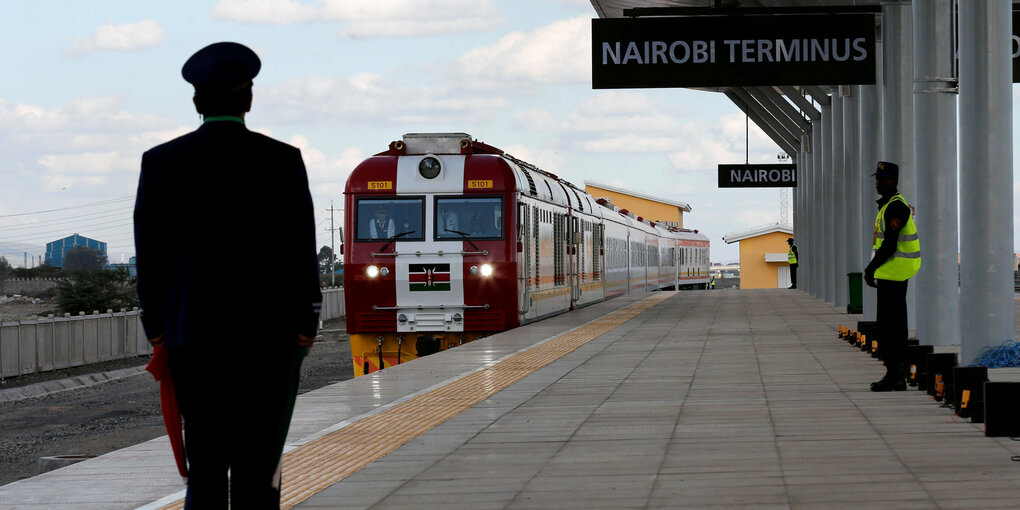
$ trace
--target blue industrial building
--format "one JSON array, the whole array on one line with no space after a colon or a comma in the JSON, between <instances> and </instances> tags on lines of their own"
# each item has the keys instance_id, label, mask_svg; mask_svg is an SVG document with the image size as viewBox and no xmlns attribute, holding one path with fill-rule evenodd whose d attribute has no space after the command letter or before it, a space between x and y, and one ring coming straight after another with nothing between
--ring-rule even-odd
<instances>
[{"instance_id":1,"label":"blue industrial building","mask_svg":"<svg viewBox=\"0 0 1020 510\"><path fill-rule=\"evenodd\" d=\"M73 235L63 239L51 242L46 244L46 261L49 265L62 268L64 264L64 259L66 252L75 247L87 247L98 251L100 254L107 255L107 243L85 237L76 233Z\"/></svg>"}]
</instances>

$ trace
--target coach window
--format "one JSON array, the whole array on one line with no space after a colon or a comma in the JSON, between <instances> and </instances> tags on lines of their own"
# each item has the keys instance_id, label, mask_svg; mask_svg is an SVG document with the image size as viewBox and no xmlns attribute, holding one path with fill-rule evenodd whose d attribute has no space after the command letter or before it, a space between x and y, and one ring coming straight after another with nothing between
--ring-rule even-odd
<instances>
[{"instance_id":1,"label":"coach window","mask_svg":"<svg viewBox=\"0 0 1020 510\"><path fill-rule=\"evenodd\" d=\"M436 240L473 239L503 239L503 203L501 197L436 197L435 218L436 225L435 236Z\"/></svg>"},{"instance_id":2,"label":"coach window","mask_svg":"<svg viewBox=\"0 0 1020 510\"><path fill-rule=\"evenodd\" d=\"M423 198L358 198L356 202L356 241L370 241L392 239L399 241L411 240L424 241L424 229L423 216L424 202Z\"/></svg>"}]
</instances>

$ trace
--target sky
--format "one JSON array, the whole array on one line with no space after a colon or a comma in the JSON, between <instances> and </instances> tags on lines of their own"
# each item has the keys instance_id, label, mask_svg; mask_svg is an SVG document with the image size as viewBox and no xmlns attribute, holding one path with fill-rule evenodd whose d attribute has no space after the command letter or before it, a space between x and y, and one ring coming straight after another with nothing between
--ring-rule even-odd
<instances>
[{"instance_id":1,"label":"sky","mask_svg":"<svg viewBox=\"0 0 1020 510\"><path fill-rule=\"evenodd\" d=\"M745 147L745 117L723 94L685 89L591 90L590 21L596 15L588 0L183 0L172 2L42 0L5 0L0 6L0 238L0 253L16 266L24 265L25 256L43 256L45 243L77 233L107 243L110 262L121 262L134 254L131 215L142 152L197 128L201 122L191 103L192 87L181 78L180 68L191 54L212 42L235 41L250 46L262 59L262 70L254 81L254 102L247 126L302 149L315 206L319 246L331 244L330 207L337 227L341 226L344 184L353 167L410 132L463 132L580 185L589 179L692 205L684 224L710 236L712 262L735 262L739 247L722 242L724 234L780 221L779 189L718 189L716 167L725 163L762 163L774 163L782 151L751 123ZM245 221L244 210L232 217L212 219L223 223L223 245L208 247L210 259L232 256L249 241L231 237L231 223ZM253 262L267 253L260 247L250 247Z\"/></svg>"}]
</instances>

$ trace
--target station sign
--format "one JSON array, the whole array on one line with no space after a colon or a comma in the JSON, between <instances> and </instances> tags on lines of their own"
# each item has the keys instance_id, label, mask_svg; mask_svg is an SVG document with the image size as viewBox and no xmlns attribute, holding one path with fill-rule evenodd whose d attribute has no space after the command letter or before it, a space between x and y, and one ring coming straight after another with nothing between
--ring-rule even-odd
<instances>
[{"instance_id":1,"label":"station sign","mask_svg":"<svg viewBox=\"0 0 1020 510\"><path fill-rule=\"evenodd\" d=\"M594 89L635 88L874 84L876 79L875 32L875 14L715 16L626 18L592 19L592 81Z\"/></svg>"},{"instance_id":2,"label":"station sign","mask_svg":"<svg viewBox=\"0 0 1020 510\"><path fill-rule=\"evenodd\" d=\"M1013 10L1012 13L1012 30L1011 45L1012 67L1012 83L1020 83L1020 33L1020 26L1017 25L1020 23L1020 11Z\"/></svg>"},{"instance_id":3,"label":"station sign","mask_svg":"<svg viewBox=\"0 0 1020 510\"><path fill-rule=\"evenodd\" d=\"M764 164L755 165L741 164L718 164L718 188L752 188L775 187L796 187L796 164L776 164L772 165Z\"/></svg>"}]
</instances>

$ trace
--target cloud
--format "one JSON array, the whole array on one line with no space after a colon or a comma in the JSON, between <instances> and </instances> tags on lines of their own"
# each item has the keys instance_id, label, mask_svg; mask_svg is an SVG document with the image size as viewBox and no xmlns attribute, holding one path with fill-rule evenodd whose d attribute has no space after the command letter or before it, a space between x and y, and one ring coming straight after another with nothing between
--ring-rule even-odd
<instances>
[{"instance_id":1,"label":"cloud","mask_svg":"<svg viewBox=\"0 0 1020 510\"><path fill-rule=\"evenodd\" d=\"M492 112L507 107L508 102L505 98L447 90L440 88L410 87L393 81L373 73L363 73L348 77L309 76L289 81L267 91L265 114L281 122L322 123L346 122L360 125L389 126L406 129L419 125L434 126L442 124L460 124L468 120L489 118Z\"/></svg>"},{"instance_id":2,"label":"cloud","mask_svg":"<svg viewBox=\"0 0 1020 510\"><path fill-rule=\"evenodd\" d=\"M170 119L149 114L137 114L123 110L123 99L118 97L85 97L74 99L59 108L46 108L35 105L13 103L0 99L0 167L18 178L18 185L26 189L48 191L66 191L87 188L105 193L129 192L134 188L142 151L191 130Z\"/></svg>"},{"instance_id":3,"label":"cloud","mask_svg":"<svg viewBox=\"0 0 1020 510\"><path fill-rule=\"evenodd\" d=\"M269 24L284 25L317 22L343 23L339 36L347 38L408 37L452 33L485 31L499 25L503 19L502 13L491 0L319 0L311 4L290 0L220 0L212 9L212 19L255 24Z\"/></svg>"},{"instance_id":4,"label":"cloud","mask_svg":"<svg viewBox=\"0 0 1020 510\"><path fill-rule=\"evenodd\" d=\"M526 32L520 31L511 32L492 45L472 49L459 57L457 71L470 81L469 85L481 88L503 88L521 83L539 84L587 82L591 76L591 43L590 28L591 18L587 16L577 16Z\"/></svg>"},{"instance_id":5,"label":"cloud","mask_svg":"<svg viewBox=\"0 0 1020 510\"><path fill-rule=\"evenodd\" d=\"M665 107L642 92L624 91L598 92L595 96L581 102L565 115L559 116L546 110L536 109L523 110L514 115L514 120L520 127L564 134L569 133L631 133L643 135L653 134L664 135L675 134L681 125L675 117L664 113Z\"/></svg>"},{"instance_id":6,"label":"cloud","mask_svg":"<svg viewBox=\"0 0 1020 510\"><path fill-rule=\"evenodd\" d=\"M158 22L150 19L146 19L136 23L129 23L115 24L111 22L95 29L91 36L84 38L74 38L69 53L74 56L82 56L92 52L112 50L121 51L129 51L156 46L164 42L164 32Z\"/></svg>"},{"instance_id":7,"label":"cloud","mask_svg":"<svg viewBox=\"0 0 1020 510\"><path fill-rule=\"evenodd\" d=\"M519 159L548 170L554 172L566 163L566 158L559 151L552 149L544 149L518 144L502 147L505 152Z\"/></svg>"}]
</instances>

